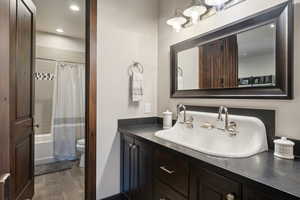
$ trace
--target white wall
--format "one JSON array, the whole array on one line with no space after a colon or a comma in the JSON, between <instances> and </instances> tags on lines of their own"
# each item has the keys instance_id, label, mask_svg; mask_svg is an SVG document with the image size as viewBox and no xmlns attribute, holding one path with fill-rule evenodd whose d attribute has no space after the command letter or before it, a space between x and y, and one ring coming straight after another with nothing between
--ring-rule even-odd
<instances>
[{"instance_id":1,"label":"white wall","mask_svg":"<svg viewBox=\"0 0 300 200\"><path fill-rule=\"evenodd\" d=\"M157 114L157 41L158 28L157 24L158 12L158 0L99 0L98 3L98 59L98 110L98 118L97 165L97 199L99 199L113 195L120 192L120 146L119 135L117 132L117 120L123 118L153 116ZM129 100L129 81L128 68L134 60L144 64L144 76L145 94L143 102L139 104L132 104ZM152 106L152 113L144 114L144 103L149 102Z\"/></svg>"},{"instance_id":2,"label":"white wall","mask_svg":"<svg viewBox=\"0 0 300 200\"><path fill-rule=\"evenodd\" d=\"M85 52L85 41L82 39L75 38L58 35L50 33L42 32L38 31L36 34L36 45L42 47L54 48L57 49L74 51L81 52Z\"/></svg>"},{"instance_id":3,"label":"white wall","mask_svg":"<svg viewBox=\"0 0 300 200\"><path fill-rule=\"evenodd\" d=\"M194 89L198 89L199 87L199 49L197 46L196 48L192 48L178 53L178 65L183 71L183 78L178 80L178 88L184 90Z\"/></svg>"},{"instance_id":4,"label":"white wall","mask_svg":"<svg viewBox=\"0 0 300 200\"><path fill-rule=\"evenodd\" d=\"M171 16L175 8L186 3L182 0L160 0L159 38L158 63L158 112L160 113L168 108L175 112L176 104L181 103L193 105L213 106L226 105L230 107L241 107L254 108L275 109L277 112L277 130L276 134L290 137L296 139L300 139L300 126L299 122L300 116L300 80L297 76L300 72L300 57L298 56L300 52L300 37L295 37L295 75L295 100L238 100L212 99L169 99L170 81L170 56L169 46L184 40L232 22L250 15L285 1L286 0L248 0L234 7L203 21L194 27L188 28L179 33L173 32L171 28L165 25L167 18ZM295 36L300 35L300 4L296 4L295 19Z\"/></svg>"}]
</instances>

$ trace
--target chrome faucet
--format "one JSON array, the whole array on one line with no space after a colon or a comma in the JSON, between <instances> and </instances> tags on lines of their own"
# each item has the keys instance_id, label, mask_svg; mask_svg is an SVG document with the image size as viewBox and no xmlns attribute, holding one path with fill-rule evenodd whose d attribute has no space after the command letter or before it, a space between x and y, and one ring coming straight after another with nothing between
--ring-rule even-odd
<instances>
[{"instance_id":1,"label":"chrome faucet","mask_svg":"<svg viewBox=\"0 0 300 200\"><path fill-rule=\"evenodd\" d=\"M220 121L224 121L224 127L225 128L221 129L229 133L231 135L229 136L233 136L237 135L238 131L237 130L237 123L233 121L229 122L229 118L228 117L229 115L228 108L224 106L220 106L218 114L218 116L217 120ZM225 122L222 115L224 111L225 115Z\"/></svg>"},{"instance_id":2,"label":"chrome faucet","mask_svg":"<svg viewBox=\"0 0 300 200\"><path fill-rule=\"evenodd\" d=\"M179 104L177 107L177 119L181 118L180 117L181 108L182 110L183 108L184 116L183 121L180 121L180 123L185 123L186 121L186 106L182 104Z\"/></svg>"},{"instance_id":3,"label":"chrome faucet","mask_svg":"<svg viewBox=\"0 0 300 200\"><path fill-rule=\"evenodd\" d=\"M186 117L186 106L182 104L179 104L177 107L177 119L181 118L180 117L180 113L183 108L183 121L179 121L179 123L187 125L189 128L193 128L193 120L192 116L190 120L187 120Z\"/></svg>"},{"instance_id":4,"label":"chrome faucet","mask_svg":"<svg viewBox=\"0 0 300 200\"><path fill-rule=\"evenodd\" d=\"M220 121L224 121L223 117L222 115L224 110L225 115L224 130L228 130L228 124L229 126L228 117L229 113L228 112L228 108L224 106L220 106L218 114L218 116L217 120Z\"/></svg>"}]
</instances>

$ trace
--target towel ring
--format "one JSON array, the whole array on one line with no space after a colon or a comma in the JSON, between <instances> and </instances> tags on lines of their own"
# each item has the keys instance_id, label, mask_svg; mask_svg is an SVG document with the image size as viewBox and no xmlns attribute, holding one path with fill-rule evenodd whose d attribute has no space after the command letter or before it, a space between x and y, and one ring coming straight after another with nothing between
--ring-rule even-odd
<instances>
[{"instance_id":1,"label":"towel ring","mask_svg":"<svg viewBox=\"0 0 300 200\"><path fill-rule=\"evenodd\" d=\"M134 62L133 65L132 64L129 68L129 75L131 76L133 72L133 68L137 68L142 75L144 71L144 68L142 64L138 62Z\"/></svg>"},{"instance_id":2,"label":"towel ring","mask_svg":"<svg viewBox=\"0 0 300 200\"><path fill-rule=\"evenodd\" d=\"M178 73L182 78L183 76L183 69L182 68L178 66L177 71L178 69Z\"/></svg>"}]
</instances>

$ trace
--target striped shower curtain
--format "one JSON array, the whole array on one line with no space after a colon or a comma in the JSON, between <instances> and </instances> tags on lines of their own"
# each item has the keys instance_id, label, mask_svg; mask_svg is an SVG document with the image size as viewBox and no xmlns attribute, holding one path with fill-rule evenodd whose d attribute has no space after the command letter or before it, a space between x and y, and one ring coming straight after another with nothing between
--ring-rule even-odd
<instances>
[{"instance_id":1,"label":"striped shower curtain","mask_svg":"<svg viewBox=\"0 0 300 200\"><path fill-rule=\"evenodd\" d=\"M53 102L53 122L54 144L54 157L58 160L74 160L77 158L76 153L76 143L77 139L85 138L85 73L85 69L84 65L80 64L62 63L57 63L56 81L55 82Z\"/></svg>"}]
</instances>

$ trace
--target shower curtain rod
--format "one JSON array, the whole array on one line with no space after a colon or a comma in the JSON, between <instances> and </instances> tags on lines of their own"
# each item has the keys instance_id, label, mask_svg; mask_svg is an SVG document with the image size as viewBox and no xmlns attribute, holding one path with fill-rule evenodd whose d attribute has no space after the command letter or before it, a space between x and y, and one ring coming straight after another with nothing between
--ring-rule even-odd
<instances>
[{"instance_id":1,"label":"shower curtain rod","mask_svg":"<svg viewBox=\"0 0 300 200\"><path fill-rule=\"evenodd\" d=\"M74 64L84 64L86 63L75 62L67 61L59 60L44 58L36 57L37 60L39 60L51 61L56 62L62 62Z\"/></svg>"}]
</instances>

